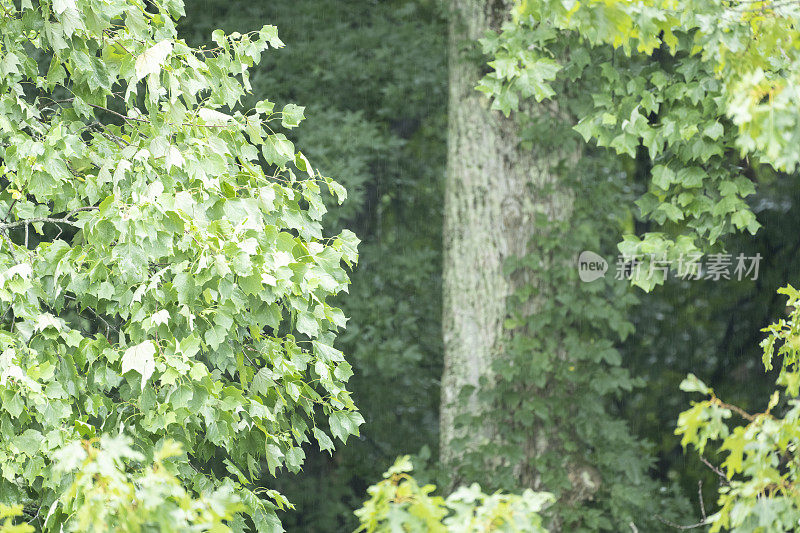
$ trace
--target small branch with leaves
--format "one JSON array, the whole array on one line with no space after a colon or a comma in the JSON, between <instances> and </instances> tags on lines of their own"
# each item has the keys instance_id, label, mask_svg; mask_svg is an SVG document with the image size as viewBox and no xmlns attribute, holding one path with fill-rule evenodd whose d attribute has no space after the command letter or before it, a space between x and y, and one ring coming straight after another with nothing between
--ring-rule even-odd
<instances>
[{"instance_id":1,"label":"small branch with leaves","mask_svg":"<svg viewBox=\"0 0 800 533\"><path fill-rule=\"evenodd\" d=\"M35 223L46 223L65 224L75 226L79 225L76 221L71 220L77 213L85 211L96 210L99 208L95 206L89 206L75 209L69 212L63 218L44 217L40 217L28 219L24 219L13 222L4 223L0 223L0 231L5 231L16 228L16 227L25 226Z\"/></svg>"}]
</instances>

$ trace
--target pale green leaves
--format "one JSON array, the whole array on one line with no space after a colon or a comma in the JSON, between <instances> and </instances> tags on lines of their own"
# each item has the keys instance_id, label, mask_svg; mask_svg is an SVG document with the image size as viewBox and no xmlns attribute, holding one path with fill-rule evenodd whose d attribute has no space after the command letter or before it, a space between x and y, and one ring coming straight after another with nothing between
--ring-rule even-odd
<instances>
[{"instance_id":1,"label":"pale green leaves","mask_svg":"<svg viewBox=\"0 0 800 533\"><path fill-rule=\"evenodd\" d=\"M156 328L160 325L164 324L168 324L171 318L169 311L165 310L160 310L148 318L143 321L143 327L148 331Z\"/></svg>"},{"instance_id":2,"label":"pale green leaves","mask_svg":"<svg viewBox=\"0 0 800 533\"><path fill-rule=\"evenodd\" d=\"M67 9L76 10L76 4L75 0L53 0L53 8L56 13L60 15L64 13Z\"/></svg>"},{"instance_id":3,"label":"pale green leaves","mask_svg":"<svg viewBox=\"0 0 800 533\"><path fill-rule=\"evenodd\" d=\"M316 318L310 312L300 312L297 317L296 327L298 331L314 339L319 333L319 327Z\"/></svg>"},{"instance_id":4,"label":"pale green leaves","mask_svg":"<svg viewBox=\"0 0 800 533\"><path fill-rule=\"evenodd\" d=\"M155 347L152 341L146 341L129 348L125 351L122 357L122 374L131 370L135 371L141 375L141 388L144 390L146 383L155 370Z\"/></svg>"},{"instance_id":5,"label":"pale green leaves","mask_svg":"<svg viewBox=\"0 0 800 533\"><path fill-rule=\"evenodd\" d=\"M294 144L286 138L285 134L279 133L267 138L262 147L262 152L267 163L282 166L288 162L293 160L295 155Z\"/></svg>"},{"instance_id":6,"label":"pale green leaves","mask_svg":"<svg viewBox=\"0 0 800 533\"><path fill-rule=\"evenodd\" d=\"M138 81L150 74L158 74L172 51L173 45L171 41L167 40L163 40L146 50L136 58L135 67L135 80Z\"/></svg>"},{"instance_id":7,"label":"pale green leaves","mask_svg":"<svg viewBox=\"0 0 800 533\"><path fill-rule=\"evenodd\" d=\"M167 459L179 457L184 453L181 444L167 439L153 452L153 464L140 465L143 455L134 449L129 438L121 435L116 437L104 436L97 442L84 446L75 441L57 452L55 468L58 472L71 475L71 487L53 504L69 518L60 528L64 531L94 531L100 533L128 530L148 529L154 524L167 531L193 531L206 530L227 533L232 531L228 524L243 508L230 483L216 490L203 491L203 496L194 497L191 490L184 486L165 463Z\"/></svg>"},{"instance_id":8,"label":"pale green leaves","mask_svg":"<svg viewBox=\"0 0 800 533\"><path fill-rule=\"evenodd\" d=\"M276 26L270 25L264 25L259 31L259 38L267 42L274 48L281 48L285 45L278 36L278 30Z\"/></svg>"},{"instance_id":9,"label":"pale green leaves","mask_svg":"<svg viewBox=\"0 0 800 533\"><path fill-rule=\"evenodd\" d=\"M247 71L267 48L283 46L273 26L245 34L214 32L215 52L193 49L178 37L174 16L182 12L182 3L170 1L143 12L141 6L120 0L105 1L100 9L89 0L55 0L53 12L27 6L24 15L10 3L0 25L5 38L0 65L0 157L9 188L0 191L0 206L10 222L72 213L58 239L28 248L20 241L0 247L0 303L14 308L14 331L0 331L0 353L16 354L21 342L26 348L26 363L3 361L2 410L30 425L14 429L19 436L29 429L53 436L34 458L12 451L8 439L0 440L0 453L16 458L3 464L2 480L13 480L20 492L51 502L61 486L57 476L44 470L45 458L62 443L96 436L123 423L139 445L191 434L199 448L188 451L201 463L200 449L228 457L232 478L201 475L177 457L179 477L188 493L227 486L238 493L255 523L271 527L278 522L272 508L235 481L260 478L264 458L272 469L299 469L304 458L300 448L313 434L324 447L331 441L312 421L335 411L348 413L337 428L341 439L358 430L359 420L345 384L352 370L343 360L327 357L294 340L301 333L332 345L336 332L347 320L329 301L349 284L345 268L357 259L357 239L349 232L333 238L323 235L323 181L341 201L347 193L331 180L322 178L280 129L296 127L304 117L304 108L289 103L279 114L267 99L258 103L254 112L239 105L249 90ZM53 58L46 74L40 73L30 51ZM66 87L71 98L51 106Z\"/></svg>"},{"instance_id":10,"label":"pale green leaves","mask_svg":"<svg viewBox=\"0 0 800 533\"><path fill-rule=\"evenodd\" d=\"M335 181L331 179L326 179L327 184L330 192L335 195L339 204L343 203L347 197L347 191L344 186Z\"/></svg>"},{"instance_id":11,"label":"pale green leaves","mask_svg":"<svg viewBox=\"0 0 800 533\"><path fill-rule=\"evenodd\" d=\"M294 104L289 103L283 108L282 115L282 125L287 128L293 128L299 125L301 121L305 118L304 113L305 108Z\"/></svg>"},{"instance_id":12,"label":"pale green leaves","mask_svg":"<svg viewBox=\"0 0 800 533\"><path fill-rule=\"evenodd\" d=\"M690 374L680 383L680 390L687 392L698 392L702 394L711 394L712 390L701 381L694 374Z\"/></svg>"},{"instance_id":13,"label":"pale green leaves","mask_svg":"<svg viewBox=\"0 0 800 533\"><path fill-rule=\"evenodd\" d=\"M267 100L262 100L256 103L255 110L259 113L269 115L274 109L275 104Z\"/></svg>"},{"instance_id":14,"label":"pale green leaves","mask_svg":"<svg viewBox=\"0 0 800 533\"><path fill-rule=\"evenodd\" d=\"M483 492L478 484L459 487L447 498L431 495L437 488L433 485L420 486L411 474L412 466L409 456L398 458L384 475L384 479L367 488L369 498L360 509L354 511L361 524L355 533L381 533L387 531L422 531L434 533L486 533L508 531L523 531L531 533L546 533L541 514L555 500L550 493L538 493L528 489L519 495L496 492L490 495Z\"/></svg>"},{"instance_id":15,"label":"pale green leaves","mask_svg":"<svg viewBox=\"0 0 800 533\"><path fill-rule=\"evenodd\" d=\"M198 110L198 115L206 124L215 125L223 125L227 123L232 120L231 116L215 110L207 108L202 108Z\"/></svg>"}]
</instances>

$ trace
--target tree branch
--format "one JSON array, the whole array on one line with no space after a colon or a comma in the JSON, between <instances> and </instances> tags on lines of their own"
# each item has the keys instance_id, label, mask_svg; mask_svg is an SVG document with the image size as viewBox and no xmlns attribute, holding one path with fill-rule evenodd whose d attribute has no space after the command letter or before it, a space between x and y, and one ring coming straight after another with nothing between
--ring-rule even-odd
<instances>
[{"instance_id":1,"label":"tree branch","mask_svg":"<svg viewBox=\"0 0 800 533\"><path fill-rule=\"evenodd\" d=\"M105 107L99 105L88 103L90 107L107 112L124 120L129 122L132 121L140 123L150 123L150 120L136 117L130 117ZM232 124L208 124L186 123L175 123L169 122L168 125L177 126L186 126L212 128L225 128L230 126Z\"/></svg>"},{"instance_id":2,"label":"tree branch","mask_svg":"<svg viewBox=\"0 0 800 533\"><path fill-rule=\"evenodd\" d=\"M698 455L699 459L720 478L720 482L725 484L729 484L728 479L724 472L723 472L717 467L711 463L702 455Z\"/></svg>"},{"instance_id":3,"label":"tree branch","mask_svg":"<svg viewBox=\"0 0 800 533\"><path fill-rule=\"evenodd\" d=\"M0 231L6 231L21 226L26 226L33 223L39 222L62 223L75 226L76 222L69 220L72 217L77 213L83 211L95 210L99 207L91 206L89 207L84 207L73 210L68 213L62 218L40 217L39 218L25 219L10 223L0 224Z\"/></svg>"}]
</instances>

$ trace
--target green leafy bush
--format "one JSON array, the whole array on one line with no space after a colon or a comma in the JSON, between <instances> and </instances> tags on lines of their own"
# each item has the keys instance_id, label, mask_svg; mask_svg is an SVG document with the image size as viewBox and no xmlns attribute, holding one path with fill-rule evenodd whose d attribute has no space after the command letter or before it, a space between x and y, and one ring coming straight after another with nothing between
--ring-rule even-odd
<instances>
[{"instance_id":1,"label":"green leafy bush","mask_svg":"<svg viewBox=\"0 0 800 533\"><path fill-rule=\"evenodd\" d=\"M245 109L243 99L251 90L248 69L259 62L264 51L283 46L273 25L244 34L213 31L214 47L193 48L177 36L176 21L185 13L181 0L43 0L39 2L0 0L2 45L0 52L0 431L0 501L24 504L39 528L47 515L49 529L57 530L71 512L62 497L76 475L53 468L59 449L73 449L70 443L105 436L122 426L145 461L154 460L158 442L179 441L187 453L175 459L174 472L189 494L206 494L229 487L240 498L245 513L230 524L238 532L252 525L259 531L281 530L275 511L285 504L276 492L255 493L255 480L284 468L297 473L304 461L303 445L312 441L326 451L357 432L362 420L345 385L353 370L332 343L347 319L330 300L349 286L345 267L354 265L358 240L351 231L325 236L321 221L326 210L322 186L343 201L344 187L318 173L284 133L304 119L304 108L290 103L279 108L264 98Z\"/></svg>"},{"instance_id":2,"label":"green leafy bush","mask_svg":"<svg viewBox=\"0 0 800 533\"><path fill-rule=\"evenodd\" d=\"M527 489L520 495L513 495L497 492L490 495L483 493L477 483L460 487L446 498L431 495L437 488L433 485L420 486L411 474L413 468L408 455L397 459L395 463L384 475L385 479L368 488L369 499L355 513L361 524L356 532L377 533L388 531L459 533L500 532L523 531L530 533L545 533L539 513L553 501L551 494L539 493Z\"/></svg>"}]
</instances>

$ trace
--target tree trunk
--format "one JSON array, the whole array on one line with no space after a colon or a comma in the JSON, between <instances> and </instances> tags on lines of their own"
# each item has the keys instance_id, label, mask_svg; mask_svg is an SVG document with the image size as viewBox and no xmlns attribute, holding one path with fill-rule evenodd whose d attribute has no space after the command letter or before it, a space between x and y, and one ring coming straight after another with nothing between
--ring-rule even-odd
<instances>
[{"instance_id":1,"label":"tree trunk","mask_svg":"<svg viewBox=\"0 0 800 533\"><path fill-rule=\"evenodd\" d=\"M457 419L489 412L491 408L477 393L493 383L492 363L504 354L510 335L503 327L508 308L508 298L523 284L538 283L530 276L508 278L503 272L504 261L509 258L526 256L539 230L535 222L539 212L551 220L564 220L572 211L571 195L563 188L559 188L554 165L576 153L574 147L524 149L520 147L518 127L514 120L489 109L489 100L475 88L486 69L476 51L477 41L489 29L497 30L509 16L512 2L499 0L451 0L449 47L449 96L448 155L444 226L443 307L444 369L441 388L440 449L442 463L451 475L452 484L469 481L458 474L460 463L465 454L499 438L493 417L476 418L465 428L457 429ZM527 436L526 456L541 453L548 445L545 430ZM538 489L537 475L524 464L514 465L522 484ZM505 459L487 457L487 470ZM532 299L526 312L536 313L536 302ZM454 445L454 439L461 439L465 446Z\"/></svg>"}]
</instances>

